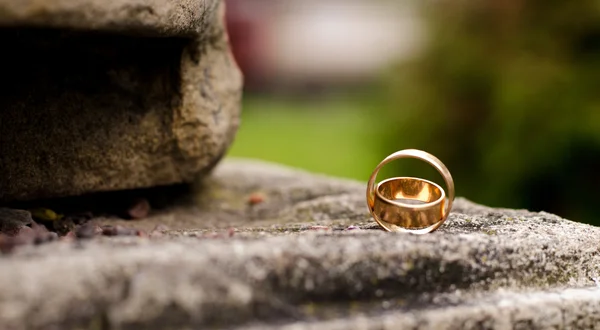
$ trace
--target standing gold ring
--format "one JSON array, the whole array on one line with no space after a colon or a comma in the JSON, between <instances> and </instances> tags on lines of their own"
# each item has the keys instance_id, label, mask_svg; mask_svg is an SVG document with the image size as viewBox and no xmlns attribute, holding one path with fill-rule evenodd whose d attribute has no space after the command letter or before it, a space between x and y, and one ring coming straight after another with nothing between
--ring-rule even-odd
<instances>
[{"instance_id":1,"label":"standing gold ring","mask_svg":"<svg viewBox=\"0 0 600 330\"><path fill-rule=\"evenodd\" d=\"M366 196L369 209L376 222L384 229L391 232L407 232L417 234L424 234L432 232L440 227L446 220L451 210L455 195L454 184L451 174L444 164L436 157L424 151L413 149L406 149L391 154L377 165L368 182ZM415 158L426 162L435 168L442 176L448 190L448 194L438 185L430 181L418 178L406 177L397 177L384 180L376 185L375 181L381 168L390 162L402 158Z\"/></svg>"}]
</instances>

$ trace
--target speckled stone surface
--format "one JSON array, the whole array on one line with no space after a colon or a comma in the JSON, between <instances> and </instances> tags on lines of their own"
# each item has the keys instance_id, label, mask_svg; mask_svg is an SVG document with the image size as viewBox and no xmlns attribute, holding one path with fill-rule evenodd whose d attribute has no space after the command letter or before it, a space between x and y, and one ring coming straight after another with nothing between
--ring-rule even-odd
<instances>
[{"instance_id":1,"label":"speckled stone surface","mask_svg":"<svg viewBox=\"0 0 600 330\"><path fill-rule=\"evenodd\" d=\"M230 51L224 20L224 2L217 0L184 0L180 1L144 0L52 0L48 1L18 0L0 0L0 68L4 82L0 104L0 203L79 195L97 192L144 188L190 182L211 170L221 159L232 143L238 127L241 108L242 75Z\"/></svg>"},{"instance_id":2,"label":"speckled stone surface","mask_svg":"<svg viewBox=\"0 0 600 330\"><path fill-rule=\"evenodd\" d=\"M24 247L0 259L0 323L2 329L61 329L67 327L98 329L190 329L199 327L237 329L592 329L600 327L600 229L566 220L552 214L484 207L459 198L446 224L433 234L421 236L389 233L379 230L369 218L364 199L365 183L319 176L279 166L243 160L228 160L217 167L213 175L199 186L193 206L180 206L135 223L112 219L97 219L104 223L152 227L159 222L173 227L160 238L101 238L77 242L66 241L35 247ZM259 193L263 202L248 205L249 198Z\"/></svg>"},{"instance_id":3,"label":"speckled stone surface","mask_svg":"<svg viewBox=\"0 0 600 330\"><path fill-rule=\"evenodd\" d=\"M0 0L0 27L25 26L47 28L62 28L155 36L185 36L192 37L202 33L209 23L211 12L218 6L219 0L113 0L109 1L99 0Z\"/></svg>"}]
</instances>

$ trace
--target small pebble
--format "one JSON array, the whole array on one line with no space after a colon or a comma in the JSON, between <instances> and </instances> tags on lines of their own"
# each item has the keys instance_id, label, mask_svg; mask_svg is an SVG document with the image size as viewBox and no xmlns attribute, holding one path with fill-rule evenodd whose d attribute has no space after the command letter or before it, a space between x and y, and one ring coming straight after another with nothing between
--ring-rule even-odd
<instances>
[{"instance_id":1,"label":"small pebble","mask_svg":"<svg viewBox=\"0 0 600 330\"><path fill-rule=\"evenodd\" d=\"M139 219L146 218L150 212L151 208L150 204L147 199L140 198L142 199L137 199L133 204L128 210L128 215L133 219Z\"/></svg>"},{"instance_id":2,"label":"small pebble","mask_svg":"<svg viewBox=\"0 0 600 330\"><path fill-rule=\"evenodd\" d=\"M169 230L169 227L163 224L159 224L152 230L155 231L165 231Z\"/></svg>"},{"instance_id":3,"label":"small pebble","mask_svg":"<svg viewBox=\"0 0 600 330\"><path fill-rule=\"evenodd\" d=\"M17 238L23 237L27 243L40 244L56 240L58 239L58 235L54 232L50 232L46 227L33 223L31 227L32 231L25 231L22 235L18 235ZM33 242L30 241L33 237Z\"/></svg>"},{"instance_id":4,"label":"small pebble","mask_svg":"<svg viewBox=\"0 0 600 330\"><path fill-rule=\"evenodd\" d=\"M31 227L25 226L24 226L20 228L16 235L35 235L35 231Z\"/></svg>"},{"instance_id":5,"label":"small pebble","mask_svg":"<svg viewBox=\"0 0 600 330\"><path fill-rule=\"evenodd\" d=\"M352 225L348 227L344 230L360 230L360 227Z\"/></svg>"},{"instance_id":6,"label":"small pebble","mask_svg":"<svg viewBox=\"0 0 600 330\"><path fill-rule=\"evenodd\" d=\"M77 237L74 231L70 231L65 234L65 235L60 238L63 241L71 241L76 239Z\"/></svg>"},{"instance_id":7,"label":"small pebble","mask_svg":"<svg viewBox=\"0 0 600 330\"><path fill-rule=\"evenodd\" d=\"M74 233L77 238L81 239L85 239L92 238L98 234L99 234L98 228L99 230L100 228L100 232L103 230L96 225L97 224L91 223L87 223L78 227Z\"/></svg>"},{"instance_id":8,"label":"small pebble","mask_svg":"<svg viewBox=\"0 0 600 330\"><path fill-rule=\"evenodd\" d=\"M54 232L44 232L46 233L41 233L36 236L34 242L36 245L45 243L53 241L58 240L58 234Z\"/></svg>"},{"instance_id":9,"label":"small pebble","mask_svg":"<svg viewBox=\"0 0 600 330\"><path fill-rule=\"evenodd\" d=\"M156 238L163 237L164 235L164 231L166 231L169 229L166 225L160 224L159 224L150 232L148 236L151 238Z\"/></svg>"},{"instance_id":10,"label":"small pebble","mask_svg":"<svg viewBox=\"0 0 600 330\"><path fill-rule=\"evenodd\" d=\"M248 199L248 204L252 206L262 203L265 201L265 197L263 194L259 193L254 193L250 195Z\"/></svg>"},{"instance_id":11,"label":"small pebble","mask_svg":"<svg viewBox=\"0 0 600 330\"><path fill-rule=\"evenodd\" d=\"M34 244L36 245L58 240L58 235L54 232L50 232L43 226L41 226L33 222L31 227L27 227L25 226L19 229L18 233L12 237L4 234L0 234L0 252L5 253L12 252L15 247L22 245L29 245Z\"/></svg>"}]
</instances>

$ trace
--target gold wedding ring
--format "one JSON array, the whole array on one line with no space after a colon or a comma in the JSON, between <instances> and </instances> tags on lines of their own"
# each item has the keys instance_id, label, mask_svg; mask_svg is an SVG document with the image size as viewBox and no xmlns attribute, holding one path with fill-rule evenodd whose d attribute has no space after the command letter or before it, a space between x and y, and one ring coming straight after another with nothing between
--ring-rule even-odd
<instances>
[{"instance_id":1,"label":"gold wedding ring","mask_svg":"<svg viewBox=\"0 0 600 330\"><path fill-rule=\"evenodd\" d=\"M450 213L455 195L453 179L448 169L438 158L424 151L413 149L406 149L391 154L378 164L368 181L367 192L367 204L374 219L384 229L391 232L407 232L417 234L424 234L432 232L441 226L445 221ZM437 184L424 179L409 177L396 177L384 180L376 184L376 178L381 168L390 162L402 158L414 158L424 161L434 167L442 176L445 182L448 194Z\"/></svg>"}]
</instances>

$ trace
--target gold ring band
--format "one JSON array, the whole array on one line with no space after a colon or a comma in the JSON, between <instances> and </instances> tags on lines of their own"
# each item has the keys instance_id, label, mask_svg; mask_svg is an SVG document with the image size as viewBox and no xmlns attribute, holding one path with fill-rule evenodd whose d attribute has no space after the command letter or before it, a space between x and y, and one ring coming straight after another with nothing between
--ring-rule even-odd
<instances>
[{"instance_id":1,"label":"gold ring band","mask_svg":"<svg viewBox=\"0 0 600 330\"><path fill-rule=\"evenodd\" d=\"M406 149L391 154L378 164L368 181L367 192L367 204L374 219L385 230L393 232L408 232L416 234L424 234L432 232L441 226L445 221L450 213L455 195L454 184L451 174L444 164L436 157L424 151L413 149ZM385 180L376 185L375 181L381 168L390 162L402 158L415 158L427 162L441 174L448 190L447 196L443 189L433 182L418 178L398 177Z\"/></svg>"}]
</instances>

